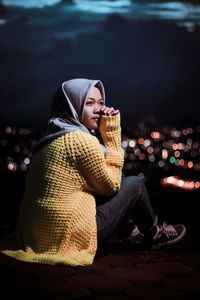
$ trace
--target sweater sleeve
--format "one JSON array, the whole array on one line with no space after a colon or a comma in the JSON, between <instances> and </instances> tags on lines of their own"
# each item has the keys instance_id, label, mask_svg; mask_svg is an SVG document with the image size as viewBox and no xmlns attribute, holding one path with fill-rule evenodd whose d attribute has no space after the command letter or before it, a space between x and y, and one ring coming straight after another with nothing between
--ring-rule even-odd
<instances>
[{"instance_id":1,"label":"sweater sleeve","mask_svg":"<svg viewBox=\"0 0 200 300\"><path fill-rule=\"evenodd\" d=\"M74 146L72 146L73 156L77 165L77 167L82 174L85 179L87 184L87 188L91 191L97 194L108 196L115 194L119 190L121 182L122 170L124 159L124 154L123 150L121 146L121 136L120 119L120 115L110 117L105 117L101 118L100 126L100 130L104 143L108 150L107 156L105 156L99 143L98 139L90 134L79 131L74 131L70 133L72 140L74 141L69 143Z\"/></svg>"}]
</instances>

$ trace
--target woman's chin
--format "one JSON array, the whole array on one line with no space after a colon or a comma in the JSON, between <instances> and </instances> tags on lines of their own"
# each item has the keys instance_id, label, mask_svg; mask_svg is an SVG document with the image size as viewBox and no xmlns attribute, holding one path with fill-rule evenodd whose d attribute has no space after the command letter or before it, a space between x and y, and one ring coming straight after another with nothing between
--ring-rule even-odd
<instances>
[{"instance_id":1,"label":"woman's chin","mask_svg":"<svg viewBox=\"0 0 200 300\"><path fill-rule=\"evenodd\" d=\"M95 126L87 126L85 127L89 130L96 130L100 127L97 125Z\"/></svg>"},{"instance_id":2,"label":"woman's chin","mask_svg":"<svg viewBox=\"0 0 200 300\"><path fill-rule=\"evenodd\" d=\"M91 129L96 130L100 127L99 126L98 122L93 122L95 123L91 124L90 128L91 127L90 129L93 130Z\"/></svg>"},{"instance_id":3,"label":"woman's chin","mask_svg":"<svg viewBox=\"0 0 200 300\"><path fill-rule=\"evenodd\" d=\"M89 130L97 130L99 127L98 126L94 126Z\"/></svg>"}]
</instances>

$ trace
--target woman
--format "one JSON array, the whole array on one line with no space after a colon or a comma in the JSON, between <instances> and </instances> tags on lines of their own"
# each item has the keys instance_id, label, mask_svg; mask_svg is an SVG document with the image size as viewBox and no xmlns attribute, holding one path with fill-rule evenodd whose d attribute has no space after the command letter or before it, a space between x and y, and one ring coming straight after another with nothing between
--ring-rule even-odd
<instances>
[{"instance_id":1,"label":"woman","mask_svg":"<svg viewBox=\"0 0 200 300\"><path fill-rule=\"evenodd\" d=\"M186 230L184 225L171 226L167 225L158 226L156 217L151 206L147 192L142 180L135 176L122 177L122 170L124 158L124 153L121 146L121 138L120 115L119 110L105 106L105 93L102 81L77 78L65 82L60 86L55 95L51 107L48 125L34 151L28 173L24 195L15 232L1 242L0 249L2 253L23 261L51 264L63 264L75 266L80 265L89 265L93 263L98 244L107 239L112 233L120 222L129 214L133 217L142 235L153 245L164 245L179 241L185 234ZM95 130L99 130L102 142L95 136ZM134 235L134 229L130 235Z\"/></svg>"}]
</instances>

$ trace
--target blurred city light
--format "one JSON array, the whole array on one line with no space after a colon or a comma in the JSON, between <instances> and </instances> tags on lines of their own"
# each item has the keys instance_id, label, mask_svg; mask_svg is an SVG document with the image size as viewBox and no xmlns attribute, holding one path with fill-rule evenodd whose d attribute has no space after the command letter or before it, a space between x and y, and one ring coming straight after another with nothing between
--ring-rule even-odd
<instances>
[{"instance_id":1,"label":"blurred city light","mask_svg":"<svg viewBox=\"0 0 200 300\"><path fill-rule=\"evenodd\" d=\"M181 179L177 176L169 176L171 177L166 177L161 179L161 184L166 187L168 186L175 187L182 189L189 190L196 190L200 188L200 183L199 181L195 182L192 180L185 180Z\"/></svg>"},{"instance_id":2,"label":"blurred city light","mask_svg":"<svg viewBox=\"0 0 200 300\"><path fill-rule=\"evenodd\" d=\"M145 122L138 122L135 126L131 125L124 128L121 145L124 150L124 155L125 159L124 166L124 173L137 175L146 180L150 180L157 173L152 171L159 170L158 176L166 178L160 182L165 186L173 185L175 187L190 190L195 190L200 188L200 184L198 180L200 169L200 126L181 129L159 126L155 121L150 124L145 124ZM32 155L32 150L40 134L36 131L30 128L17 128L9 125L1 129L0 142L0 171L12 174L26 174L30 164ZM183 177L187 175L192 179L186 181ZM165 177L166 171L169 176L171 171L172 176ZM179 181L178 176L182 177Z\"/></svg>"}]
</instances>

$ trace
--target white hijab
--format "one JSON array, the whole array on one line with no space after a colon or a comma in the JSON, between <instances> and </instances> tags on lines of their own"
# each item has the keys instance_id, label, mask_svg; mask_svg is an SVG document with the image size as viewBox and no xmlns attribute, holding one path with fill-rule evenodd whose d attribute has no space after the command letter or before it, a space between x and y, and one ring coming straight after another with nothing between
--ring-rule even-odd
<instances>
[{"instance_id":1,"label":"white hijab","mask_svg":"<svg viewBox=\"0 0 200 300\"><path fill-rule=\"evenodd\" d=\"M48 124L42 134L40 139L34 147L33 152L35 151L45 142L52 138L55 138L69 132L73 131L78 130L92 134L96 133L93 131L89 131L82 123L82 118L83 114L84 106L90 94L92 88L95 86L100 90L105 105L105 91L102 82L99 80L93 80L80 78L76 78L63 82L61 86L57 90L54 96L50 109L50 119L48 120ZM104 145L100 144L105 154L107 154L107 150Z\"/></svg>"}]
</instances>

